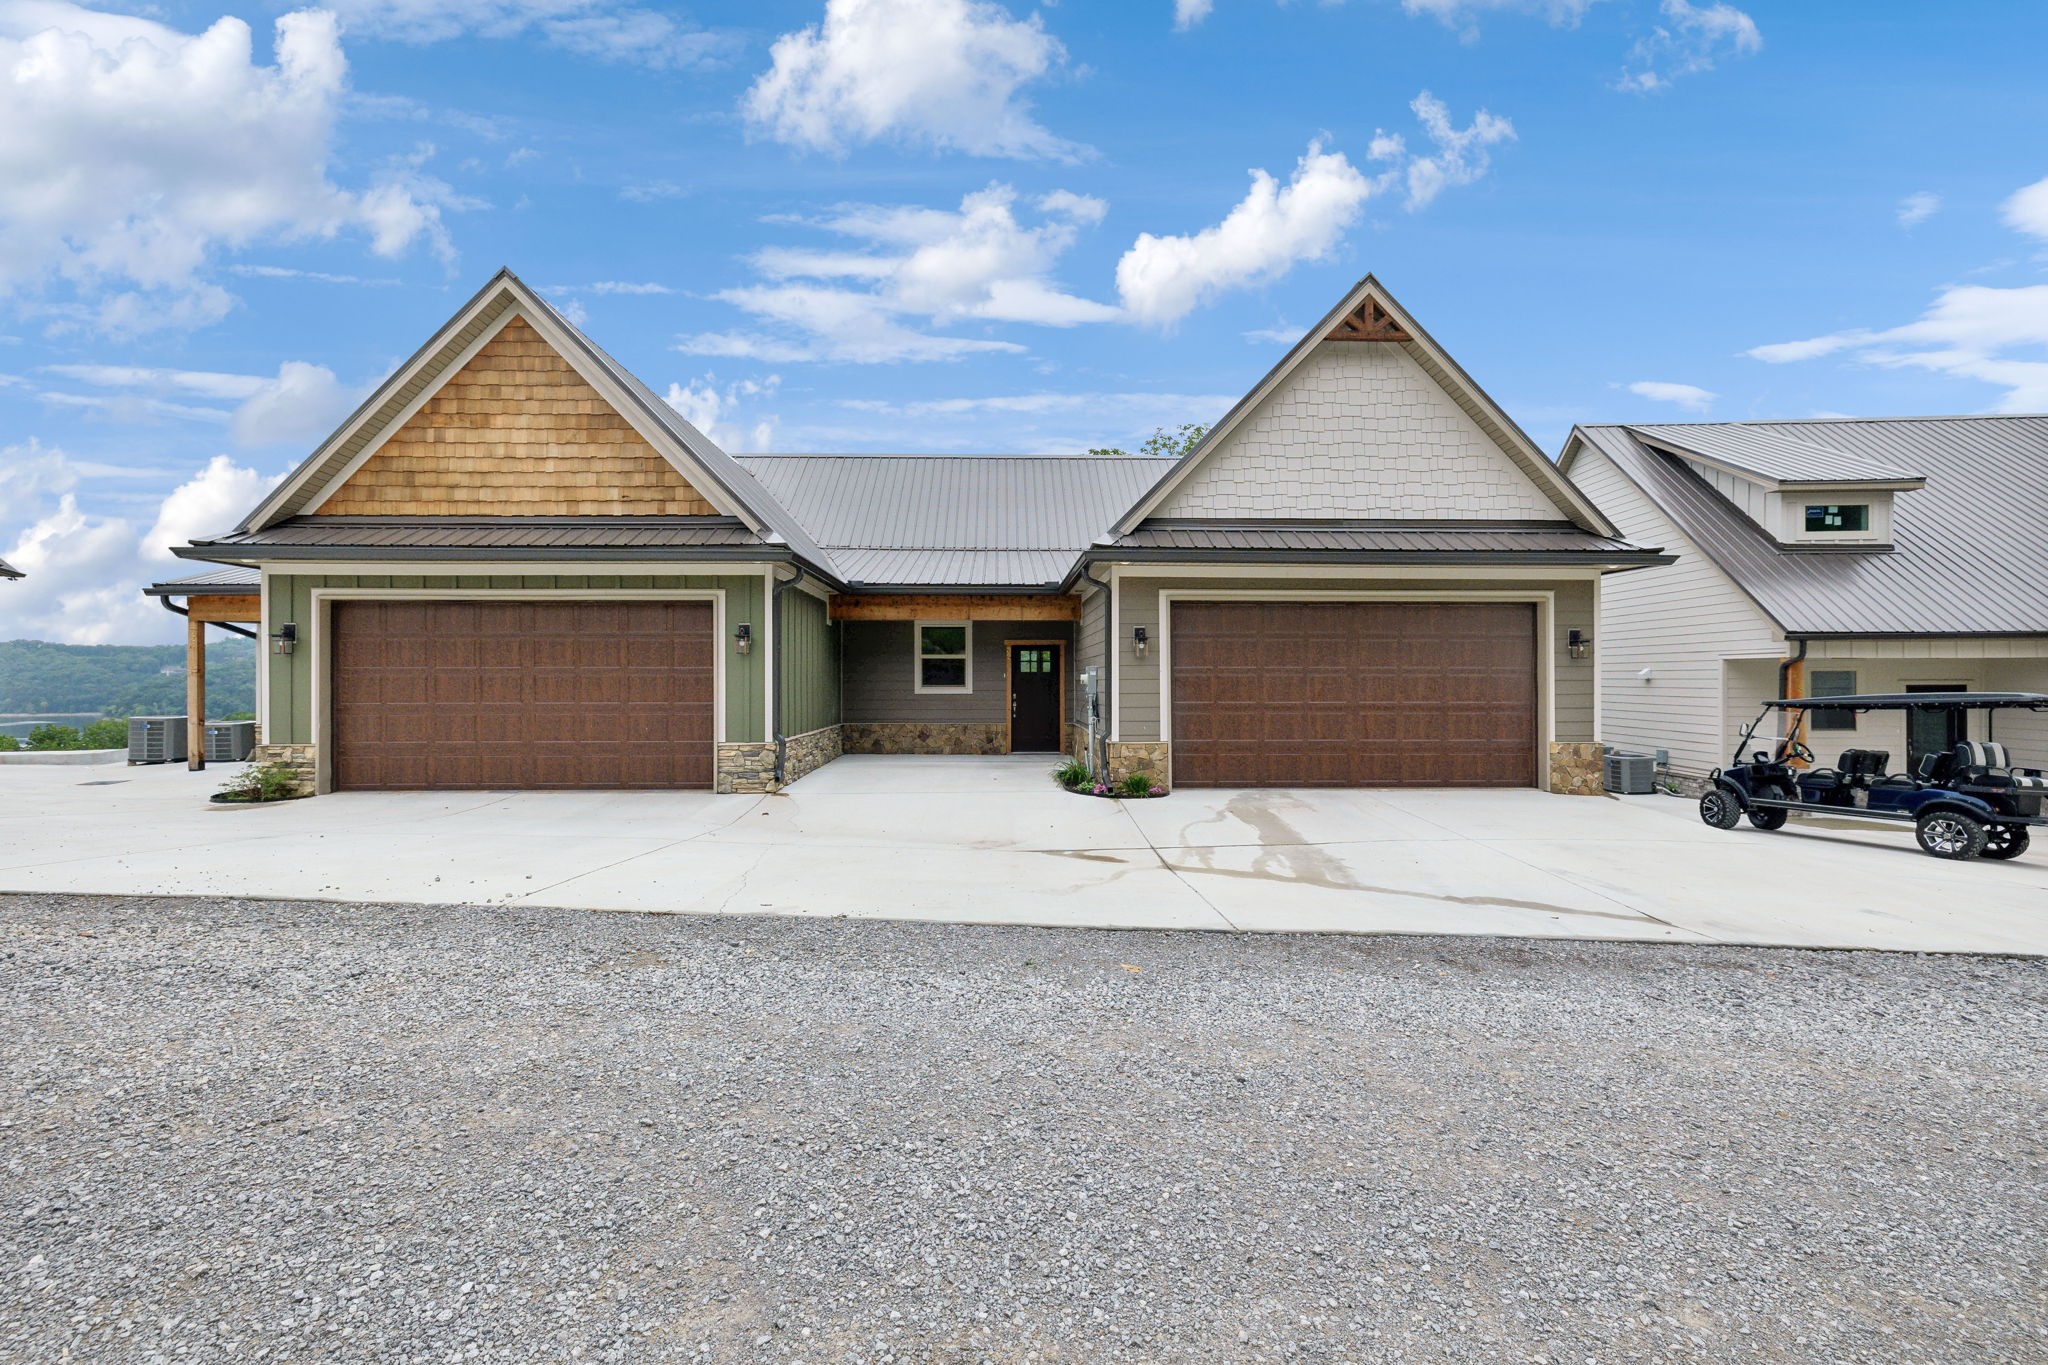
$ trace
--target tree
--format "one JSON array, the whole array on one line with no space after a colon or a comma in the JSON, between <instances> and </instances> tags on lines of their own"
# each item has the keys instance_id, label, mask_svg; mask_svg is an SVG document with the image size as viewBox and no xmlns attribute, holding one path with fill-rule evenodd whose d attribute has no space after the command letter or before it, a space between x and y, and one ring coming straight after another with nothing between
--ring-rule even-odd
<instances>
[{"instance_id":1,"label":"tree","mask_svg":"<svg viewBox=\"0 0 2048 1365\"><path fill-rule=\"evenodd\" d=\"M1203 424L1182 424L1175 432L1161 426L1142 444L1141 453L1146 456L1177 458L1184 456L1207 434L1209 427ZM1117 457L1129 457L1129 452L1119 448L1092 448L1088 453L1094 456Z\"/></svg>"}]
</instances>

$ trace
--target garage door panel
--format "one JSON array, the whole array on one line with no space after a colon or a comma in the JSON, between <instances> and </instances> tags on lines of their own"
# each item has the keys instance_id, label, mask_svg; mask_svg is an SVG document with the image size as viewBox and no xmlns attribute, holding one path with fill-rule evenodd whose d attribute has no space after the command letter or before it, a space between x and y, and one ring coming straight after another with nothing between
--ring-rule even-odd
<instances>
[{"instance_id":1,"label":"garage door panel","mask_svg":"<svg viewBox=\"0 0 2048 1365\"><path fill-rule=\"evenodd\" d=\"M711 607L699 601L338 602L333 610L331 742L336 787L364 789L531 789L708 787L711 781L714 720Z\"/></svg>"},{"instance_id":2,"label":"garage door panel","mask_svg":"<svg viewBox=\"0 0 2048 1365\"><path fill-rule=\"evenodd\" d=\"M1184 786L1533 786L1536 774L1535 610L1521 603L1183 602L1171 607L1173 756L1175 782Z\"/></svg>"}]
</instances>

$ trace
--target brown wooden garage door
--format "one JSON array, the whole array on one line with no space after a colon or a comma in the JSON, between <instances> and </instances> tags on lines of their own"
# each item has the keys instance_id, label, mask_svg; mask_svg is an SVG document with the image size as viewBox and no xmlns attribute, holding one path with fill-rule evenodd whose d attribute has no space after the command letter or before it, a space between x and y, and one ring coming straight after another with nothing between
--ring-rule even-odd
<instances>
[{"instance_id":1,"label":"brown wooden garage door","mask_svg":"<svg viewBox=\"0 0 2048 1365\"><path fill-rule=\"evenodd\" d=\"M335 603L331 624L331 730L334 786L341 789L709 788L713 776L713 614L709 603L656 601L382 601Z\"/></svg>"},{"instance_id":2,"label":"brown wooden garage door","mask_svg":"<svg viewBox=\"0 0 2048 1365\"><path fill-rule=\"evenodd\" d=\"M1171 725L1173 777L1180 786L1528 786L1536 783L1537 713L1535 608L1521 603L1270 602L1183 603L1171 604Z\"/></svg>"}]
</instances>

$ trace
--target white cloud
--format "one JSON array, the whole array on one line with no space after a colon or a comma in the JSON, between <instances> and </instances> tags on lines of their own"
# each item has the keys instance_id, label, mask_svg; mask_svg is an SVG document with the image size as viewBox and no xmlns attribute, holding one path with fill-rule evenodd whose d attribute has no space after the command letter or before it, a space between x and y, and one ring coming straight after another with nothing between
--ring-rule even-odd
<instances>
[{"instance_id":1,"label":"white cloud","mask_svg":"<svg viewBox=\"0 0 2048 1365\"><path fill-rule=\"evenodd\" d=\"M1477 37L1477 20L1480 14L1506 12L1539 14L1554 26L1567 27L1576 25L1597 0L1402 0L1402 9L1410 15L1431 17L1458 31L1468 39Z\"/></svg>"},{"instance_id":2,"label":"white cloud","mask_svg":"<svg viewBox=\"0 0 2048 1365\"><path fill-rule=\"evenodd\" d=\"M1903 228L1911 228L1933 216L1941 207L1941 195L1923 191L1911 194L1902 199L1896 209L1897 223Z\"/></svg>"},{"instance_id":3,"label":"white cloud","mask_svg":"<svg viewBox=\"0 0 2048 1365\"><path fill-rule=\"evenodd\" d=\"M824 250L767 248L751 258L765 282L720 292L716 297L776 326L768 333L708 333L685 338L680 348L688 352L782 362L812 359L863 362L954 359L979 352L1021 351L1015 342L924 333L904 321L915 318L939 327L972 321L1068 326L1119 318L1117 308L1063 292L1051 282L1051 271L1083 227L1100 220L1107 208L1100 200L1061 191L1034 200L1037 223L1019 222L1017 192L1009 185L994 184L964 197L958 210L849 204L811 226L857 242L855 248Z\"/></svg>"},{"instance_id":4,"label":"white cloud","mask_svg":"<svg viewBox=\"0 0 2048 1365\"><path fill-rule=\"evenodd\" d=\"M585 292L597 295L628 296L667 296L678 292L669 286L653 282L597 281L586 285L562 284L549 286L549 293L570 293Z\"/></svg>"},{"instance_id":5,"label":"white cloud","mask_svg":"<svg viewBox=\"0 0 2048 1365\"><path fill-rule=\"evenodd\" d=\"M2001 208L2001 219L2013 229L2048 241L2048 177L2020 189L2007 199Z\"/></svg>"},{"instance_id":6,"label":"white cloud","mask_svg":"<svg viewBox=\"0 0 2048 1365\"><path fill-rule=\"evenodd\" d=\"M692 29L656 9L602 3L598 0L329 0L328 7L341 15L351 33L423 44L469 35L500 39L534 36L560 49L596 59L666 69L680 69L701 65L730 51L733 43L723 36Z\"/></svg>"},{"instance_id":7,"label":"white cloud","mask_svg":"<svg viewBox=\"0 0 2048 1365\"><path fill-rule=\"evenodd\" d=\"M1616 88L1631 93L1648 94L1666 89L1679 77L1713 69L1724 57L1753 55L1764 47L1759 27L1747 13L1719 0L1696 6L1685 0L1662 0L1660 10L1665 21L1635 43Z\"/></svg>"},{"instance_id":8,"label":"white cloud","mask_svg":"<svg viewBox=\"0 0 2048 1365\"><path fill-rule=\"evenodd\" d=\"M760 451L771 449L778 421L772 416L753 419L749 425L738 413L745 400L771 397L779 387L781 377L771 374L761 381L747 380L719 387L714 374L707 374L686 384L671 383L664 401L716 444L729 452Z\"/></svg>"},{"instance_id":9,"label":"white cloud","mask_svg":"<svg viewBox=\"0 0 2048 1365\"><path fill-rule=\"evenodd\" d=\"M234 264L227 267L228 272L242 277L284 280L301 280L310 282L368 287L392 287L403 283L398 278L375 278L256 264Z\"/></svg>"},{"instance_id":10,"label":"white cloud","mask_svg":"<svg viewBox=\"0 0 2048 1365\"><path fill-rule=\"evenodd\" d=\"M619 197L627 202L640 203L655 203L682 197L686 192L683 187L672 182L663 180L626 186L620 189Z\"/></svg>"},{"instance_id":11,"label":"white cloud","mask_svg":"<svg viewBox=\"0 0 2048 1365\"><path fill-rule=\"evenodd\" d=\"M1022 88L1051 74L1064 60L1064 49L1035 15L1020 21L992 0L828 0L822 23L780 37L773 46L771 66L746 93L742 108L754 128L786 144L840 155L855 143L886 140L989 156L1074 160L1084 149L1058 138L1032 119Z\"/></svg>"},{"instance_id":12,"label":"white cloud","mask_svg":"<svg viewBox=\"0 0 2048 1365\"><path fill-rule=\"evenodd\" d=\"M1214 0L1174 0L1174 26L1176 30L1185 31L1205 20L1213 11Z\"/></svg>"},{"instance_id":13,"label":"white cloud","mask_svg":"<svg viewBox=\"0 0 2048 1365\"><path fill-rule=\"evenodd\" d=\"M1688 411L1705 413L1719 396L1715 393L1690 384L1658 381L1637 381L1626 385L1627 390L1639 396L1653 401L1673 404Z\"/></svg>"},{"instance_id":14,"label":"white cloud","mask_svg":"<svg viewBox=\"0 0 2048 1365\"><path fill-rule=\"evenodd\" d=\"M1193 395L1169 393L1119 392L1043 392L1027 394L962 397L904 402L856 399L841 400L841 406L878 415L915 418L987 413L1037 415L1079 412L1115 411L1127 418L1133 411L1159 411L1194 421L1220 414L1236 401L1236 395Z\"/></svg>"},{"instance_id":15,"label":"white cloud","mask_svg":"<svg viewBox=\"0 0 2048 1365\"><path fill-rule=\"evenodd\" d=\"M1302 339L1305 329L1291 325L1283 320L1272 327L1247 330L1242 333L1243 339L1249 343L1260 344L1281 344L1291 346Z\"/></svg>"},{"instance_id":16,"label":"white cloud","mask_svg":"<svg viewBox=\"0 0 2048 1365\"><path fill-rule=\"evenodd\" d=\"M1371 195L1405 185L1407 209L1418 210L1431 202L1446 188L1473 183L1489 168L1488 147L1516 136L1510 122L1480 110L1466 129L1455 128L1443 102L1424 90L1410 103L1434 149L1426 155L1412 154L1402 136L1379 131L1369 145L1369 157L1389 168L1369 178L1340 153L1325 150L1320 142L1312 142L1284 188L1264 169L1253 169L1251 190L1219 223L1187 236L1140 235L1118 263L1116 285L1128 316L1139 321L1168 325L1223 292L1277 278L1302 261L1322 259L1334 249Z\"/></svg>"},{"instance_id":17,"label":"white cloud","mask_svg":"<svg viewBox=\"0 0 2048 1365\"><path fill-rule=\"evenodd\" d=\"M81 644L154 642L182 637L183 625L140 594L147 582L179 573L184 564L169 553L169 545L229 528L277 481L218 456L166 496L146 530L127 518L98 516L81 511L73 488L86 469L58 451L32 443L0 451L0 471L30 466L40 470L37 492L55 495L56 501L34 510L2 557L28 574L7 597L9 633L15 636ZM24 510L13 500L19 483L0 480L8 513Z\"/></svg>"},{"instance_id":18,"label":"white cloud","mask_svg":"<svg viewBox=\"0 0 2048 1365\"><path fill-rule=\"evenodd\" d=\"M288 14L276 21L275 66L255 65L249 26L227 17L195 36L149 20L88 10L56 0L10 0L0 6L0 292L63 281L90 305L54 309L113 331L206 324L226 314L234 299L204 276L213 257L258 242L330 237L349 227L368 231L377 254L397 255L422 237L446 249L439 204L421 197L419 176L396 171L361 192L341 189L327 177L330 140L347 79L334 16L318 10Z\"/></svg>"},{"instance_id":19,"label":"white cloud","mask_svg":"<svg viewBox=\"0 0 2048 1365\"><path fill-rule=\"evenodd\" d=\"M45 402L100 411L118 420L169 417L226 424L239 445L250 446L302 441L326 435L353 406L361 394L344 389L329 369L301 361L285 361L275 377L99 364L60 364L43 367L43 372L96 388L120 391L113 394L75 394L48 391L38 396ZM168 396L237 403L233 410L179 402Z\"/></svg>"}]
</instances>

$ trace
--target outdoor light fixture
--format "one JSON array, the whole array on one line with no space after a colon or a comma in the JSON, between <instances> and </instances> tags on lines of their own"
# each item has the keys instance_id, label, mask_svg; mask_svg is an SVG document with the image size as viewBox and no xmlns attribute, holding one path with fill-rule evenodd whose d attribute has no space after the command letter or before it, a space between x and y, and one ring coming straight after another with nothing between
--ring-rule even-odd
<instances>
[{"instance_id":1,"label":"outdoor light fixture","mask_svg":"<svg viewBox=\"0 0 2048 1365\"><path fill-rule=\"evenodd\" d=\"M752 646L752 633L751 624L743 623L738 626L734 636L736 650L741 656L750 654Z\"/></svg>"},{"instance_id":2,"label":"outdoor light fixture","mask_svg":"<svg viewBox=\"0 0 2048 1365\"><path fill-rule=\"evenodd\" d=\"M274 653L281 655L289 655L294 652L297 640L297 628L295 623L282 623L271 636Z\"/></svg>"},{"instance_id":3,"label":"outdoor light fixture","mask_svg":"<svg viewBox=\"0 0 2048 1365\"><path fill-rule=\"evenodd\" d=\"M1140 625L1135 627L1133 633L1134 651L1135 657L1142 658L1147 656L1149 641L1148 632L1146 626Z\"/></svg>"},{"instance_id":4,"label":"outdoor light fixture","mask_svg":"<svg viewBox=\"0 0 2048 1365\"><path fill-rule=\"evenodd\" d=\"M1584 659L1589 652L1592 642L1579 628L1573 628L1568 631L1567 650L1570 659Z\"/></svg>"}]
</instances>

